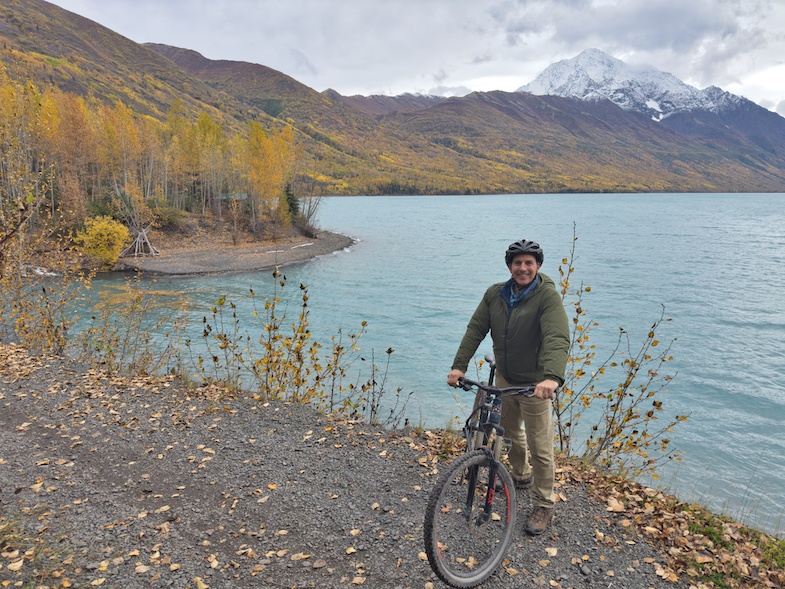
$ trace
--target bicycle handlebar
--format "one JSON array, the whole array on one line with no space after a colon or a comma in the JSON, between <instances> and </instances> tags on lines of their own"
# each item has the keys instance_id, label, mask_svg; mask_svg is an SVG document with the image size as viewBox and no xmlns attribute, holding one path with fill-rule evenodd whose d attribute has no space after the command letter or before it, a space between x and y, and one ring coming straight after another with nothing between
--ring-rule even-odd
<instances>
[{"instance_id":1,"label":"bicycle handlebar","mask_svg":"<svg viewBox=\"0 0 785 589\"><path fill-rule=\"evenodd\" d=\"M496 396L521 395L527 397L532 397L536 386L516 387L510 387L502 388L496 387L483 383L473 381L464 377L458 379L457 386L469 392L473 387L484 391Z\"/></svg>"}]
</instances>

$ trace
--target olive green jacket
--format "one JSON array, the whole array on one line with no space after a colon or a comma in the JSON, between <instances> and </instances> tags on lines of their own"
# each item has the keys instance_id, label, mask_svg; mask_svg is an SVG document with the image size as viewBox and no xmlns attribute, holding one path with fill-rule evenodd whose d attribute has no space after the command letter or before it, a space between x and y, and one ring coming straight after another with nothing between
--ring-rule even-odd
<instances>
[{"instance_id":1,"label":"olive green jacket","mask_svg":"<svg viewBox=\"0 0 785 589\"><path fill-rule=\"evenodd\" d=\"M538 272L538 285L511 309L503 293L503 289L509 290L511 282L495 284L487 290L469 323L451 367L466 373L468 365L480 344L490 330L498 372L511 384L522 386L536 384L549 377L563 385L570 342L570 336L567 315L552 278Z\"/></svg>"}]
</instances>

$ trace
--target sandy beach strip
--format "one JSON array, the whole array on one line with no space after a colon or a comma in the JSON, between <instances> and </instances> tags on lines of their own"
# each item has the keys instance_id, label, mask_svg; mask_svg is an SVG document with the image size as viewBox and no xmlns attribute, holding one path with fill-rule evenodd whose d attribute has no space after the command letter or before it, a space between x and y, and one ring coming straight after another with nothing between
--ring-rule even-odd
<instances>
[{"instance_id":1,"label":"sandy beach strip","mask_svg":"<svg viewBox=\"0 0 785 589\"><path fill-rule=\"evenodd\" d=\"M312 259L348 248L354 243L353 239L344 235L328 232L319 232L316 238L300 237L254 243L248 243L235 246L227 245L172 251L161 251L160 255L152 256L127 257L120 260L117 270L135 270L157 275L197 275L255 271L270 269Z\"/></svg>"}]
</instances>

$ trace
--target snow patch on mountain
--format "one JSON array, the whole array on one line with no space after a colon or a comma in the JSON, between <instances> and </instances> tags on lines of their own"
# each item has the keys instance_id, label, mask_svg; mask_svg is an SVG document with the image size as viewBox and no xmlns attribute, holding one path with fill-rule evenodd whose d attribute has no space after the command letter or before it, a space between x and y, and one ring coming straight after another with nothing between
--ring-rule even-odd
<instances>
[{"instance_id":1,"label":"snow patch on mountain","mask_svg":"<svg viewBox=\"0 0 785 589\"><path fill-rule=\"evenodd\" d=\"M608 99L622 108L647 114L657 121L677 112L696 110L719 112L736 107L747 99L726 92L715 86L701 90L683 82L673 75L649 66L643 67L633 67L596 49L587 49L574 58L560 61L549 66L532 82L517 90L537 95L553 95L593 101L600 99Z\"/></svg>"}]
</instances>

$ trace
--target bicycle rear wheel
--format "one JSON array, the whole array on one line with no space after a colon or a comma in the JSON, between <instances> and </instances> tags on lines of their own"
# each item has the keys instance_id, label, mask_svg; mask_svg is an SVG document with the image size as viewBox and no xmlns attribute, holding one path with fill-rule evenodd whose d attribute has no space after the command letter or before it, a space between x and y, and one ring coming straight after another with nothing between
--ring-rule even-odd
<instances>
[{"instance_id":1,"label":"bicycle rear wheel","mask_svg":"<svg viewBox=\"0 0 785 589\"><path fill-rule=\"evenodd\" d=\"M439 578L450 585L461 588L469 588L478 585L490 577L502 561L512 539L517 511L517 500L512 477L504 466L498 463L496 481L490 481L493 458L487 450L481 449L463 455L451 464L440 477L429 498L424 523L425 548L430 565ZM490 498L490 512L486 511L486 502Z\"/></svg>"}]
</instances>

